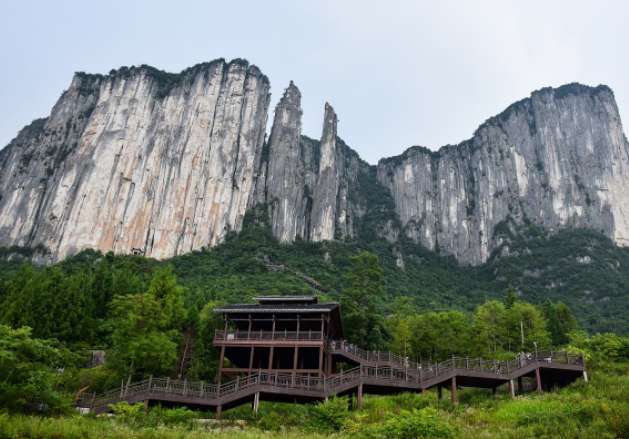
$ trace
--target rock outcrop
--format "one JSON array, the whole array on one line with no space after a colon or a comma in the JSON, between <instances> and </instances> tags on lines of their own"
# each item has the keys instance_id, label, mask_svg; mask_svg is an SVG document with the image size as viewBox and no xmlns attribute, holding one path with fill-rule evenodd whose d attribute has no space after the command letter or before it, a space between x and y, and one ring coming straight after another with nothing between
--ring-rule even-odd
<instances>
[{"instance_id":1,"label":"rock outcrop","mask_svg":"<svg viewBox=\"0 0 629 439\"><path fill-rule=\"evenodd\" d=\"M269 82L258 68L238 59L229 63L219 60L173 75L146 67L112 71L108 76L77 74L69 90L64 93L44 125L22 133L1 153L2 173L0 180L0 246L42 244L51 250L53 261L87 248L124 253L139 252L159 259L219 243L229 229L239 229L247 207L253 201L255 178L264 139L269 99Z\"/></svg>"},{"instance_id":2,"label":"rock outcrop","mask_svg":"<svg viewBox=\"0 0 629 439\"><path fill-rule=\"evenodd\" d=\"M56 261L87 248L164 258L219 244L230 230L241 230L245 213L260 204L267 207L273 233L282 243L291 243L298 237L308 241L352 240L361 232L365 240L380 236L393 244L402 233L429 248L455 257L463 264L483 264L497 246L506 251L496 226L507 219L516 225L531 222L551 231L568 227L586 227L601 231L620 245L629 245L629 144L624 135L612 90L603 86L592 88L576 84L540 90L484 123L468 141L433 152L417 146L396 157L381 160L376 167L370 167L337 136L337 113L326 103L321 141L301 135L301 93L292 81L277 106L270 136L265 143L270 84L258 68L240 59L227 63L223 59L192 67L175 76L149 67L122 68L107 75L77 73L47 119L37 120L23 130L0 154L0 246L39 246L50 250L49 260ZM404 268L404 259L396 248L397 265Z\"/></svg>"},{"instance_id":3,"label":"rock outcrop","mask_svg":"<svg viewBox=\"0 0 629 439\"><path fill-rule=\"evenodd\" d=\"M327 102L325 106L323 128L321 140L317 141L301 135L301 94L292 81L277 106L272 130L268 143L268 163L262 165L261 173L266 177L258 182L264 186L264 196L258 195L258 201L266 203L269 207L272 228L275 236L283 243L292 243L297 236L310 241L319 241L341 239L354 236L353 217L364 211L357 203L353 204L347 201L349 187L359 192L357 176L359 172L367 172L369 166L364 162L337 137L337 115Z\"/></svg>"},{"instance_id":4,"label":"rock outcrop","mask_svg":"<svg viewBox=\"0 0 629 439\"><path fill-rule=\"evenodd\" d=\"M629 145L625 137L612 91L603 85L593 89L575 83L555 89L547 88L533 93L530 97L512 105L500 115L490 119L477 130L472 139L455 146L447 146L434 153L422 147L413 147L400 156L381 160L378 165L377 179L391 190L400 219L407 235L431 249L439 249L442 253L454 255L460 263L476 265L486 261L502 237L494 234L495 226L509 216L518 223L529 221L551 231L568 227L585 227L601 231L620 245L629 245Z\"/></svg>"}]
</instances>

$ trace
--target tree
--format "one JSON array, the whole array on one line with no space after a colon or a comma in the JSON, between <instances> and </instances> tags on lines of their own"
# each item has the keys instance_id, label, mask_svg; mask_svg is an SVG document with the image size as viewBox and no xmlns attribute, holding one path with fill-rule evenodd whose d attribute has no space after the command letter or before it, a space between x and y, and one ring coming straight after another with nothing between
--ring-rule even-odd
<instances>
[{"instance_id":1,"label":"tree","mask_svg":"<svg viewBox=\"0 0 629 439\"><path fill-rule=\"evenodd\" d=\"M185 315L183 304L183 288L176 285L176 280L171 267L156 271L147 292L115 298L112 303L111 339L112 351L110 366L122 376L131 376L166 375L171 371L177 356L177 349L181 334L181 329Z\"/></svg>"},{"instance_id":2,"label":"tree","mask_svg":"<svg viewBox=\"0 0 629 439\"><path fill-rule=\"evenodd\" d=\"M547 322L537 307L527 302L517 301L511 309L507 310L507 321L510 326L509 330L509 334L519 334L516 338L517 342L512 340L511 347L517 346L521 349L532 351L536 341L538 348L551 348L551 342L550 336L547 330ZM521 342L524 337L524 343Z\"/></svg>"},{"instance_id":3,"label":"tree","mask_svg":"<svg viewBox=\"0 0 629 439\"><path fill-rule=\"evenodd\" d=\"M57 393L53 390L53 380L56 375L56 367L64 366L66 361L64 352L51 341L31 338L31 328L12 329L8 326L0 325L0 395L0 405L12 410L29 408L34 401L46 404L53 409L68 407L70 402L66 397Z\"/></svg>"},{"instance_id":4,"label":"tree","mask_svg":"<svg viewBox=\"0 0 629 439\"><path fill-rule=\"evenodd\" d=\"M379 263L377 255L368 252L364 252L358 255L349 257L351 265L344 278L341 299L341 306L343 314L343 321L345 333L348 340L366 349L383 348L389 335L384 323L382 308L382 302L384 298L384 287L385 281Z\"/></svg>"},{"instance_id":5,"label":"tree","mask_svg":"<svg viewBox=\"0 0 629 439\"><path fill-rule=\"evenodd\" d=\"M500 351L507 340L506 333L506 309L502 303L495 301L488 301L476 309L473 319L474 323L472 328L473 338L473 344L476 352L481 355L494 355Z\"/></svg>"},{"instance_id":6,"label":"tree","mask_svg":"<svg viewBox=\"0 0 629 439\"><path fill-rule=\"evenodd\" d=\"M517 296L515 295L513 287L510 284L507 291L507 295L505 299L505 308L507 309L511 309L515 303L517 299Z\"/></svg>"},{"instance_id":7,"label":"tree","mask_svg":"<svg viewBox=\"0 0 629 439\"><path fill-rule=\"evenodd\" d=\"M568 334L574 331L578 330L578 325L571 310L564 304L560 302L554 305L548 298L541 306L541 311L542 315L548 322L548 328L553 346L558 346L567 344L569 342L569 338Z\"/></svg>"}]
</instances>

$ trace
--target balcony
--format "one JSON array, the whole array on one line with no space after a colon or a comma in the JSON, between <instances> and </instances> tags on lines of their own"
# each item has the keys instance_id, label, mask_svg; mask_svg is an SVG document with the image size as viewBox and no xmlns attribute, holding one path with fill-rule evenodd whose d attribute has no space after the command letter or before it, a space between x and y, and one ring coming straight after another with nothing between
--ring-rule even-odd
<instances>
[{"instance_id":1,"label":"balcony","mask_svg":"<svg viewBox=\"0 0 629 439\"><path fill-rule=\"evenodd\" d=\"M223 342L260 341L264 342L273 341L287 342L294 341L305 341L322 342L325 338L323 332L319 331L262 331L216 330L215 335L214 342Z\"/></svg>"}]
</instances>

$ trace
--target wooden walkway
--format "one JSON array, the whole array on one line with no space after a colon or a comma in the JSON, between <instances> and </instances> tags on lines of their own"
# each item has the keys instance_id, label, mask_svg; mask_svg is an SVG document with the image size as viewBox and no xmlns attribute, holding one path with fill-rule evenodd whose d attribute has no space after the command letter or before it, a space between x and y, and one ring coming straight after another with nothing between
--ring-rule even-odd
<instances>
[{"instance_id":1,"label":"wooden walkway","mask_svg":"<svg viewBox=\"0 0 629 439\"><path fill-rule=\"evenodd\" d=\"M214 410L218 419L222 411L246 403L252 403L255 411L260 400L305 403L325 400L333 395L356 397L357 407L361 407L363 393L382 394L392 394L404 392L424 392L428 389L437 387L441 396L441 388L449 388L455 403L457 399L457 388L466 387L495 388L508 383L511 397L515 397L515 380L522 394L522 377L530 377L538 392L549 389L556 385L563 386L582 377L588 379L582 355L571 354L564 352L541 351L530 361L513 360L508 362L454 357L450 360L438 363L418 364L411 362L407 365L404 359L385 351L371 353L357 349L349 352L339 344L329 351L343 362L359 365L335 375L321 378L259 371L249 376L218 385L206 383L154 378L129 384L124 388L97 395L83 395L78 406L90 409L97 414L111 411L109 405L124 401L131 403L143 402L147 405L160 403L165 406L186 406L193 409Z\"/></svg>"}]
</instances>

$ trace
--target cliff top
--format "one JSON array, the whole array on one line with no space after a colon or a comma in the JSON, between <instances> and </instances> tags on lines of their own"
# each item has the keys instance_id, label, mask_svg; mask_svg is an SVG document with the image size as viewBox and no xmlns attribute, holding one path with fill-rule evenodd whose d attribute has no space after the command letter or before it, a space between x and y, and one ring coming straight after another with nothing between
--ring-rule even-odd
<instances>
[{"instance_id":1,"label":"cliff top","mask_svg":"<svg viewBox=\"0 0 629 439\"><path fill-rule=\"evenodd\" d=\"M209 70L210 68L219 64L223 64L228 67L235 65L239 65L247 69L253 75L257 76L269 85L269 80L256 65L250 63L245 59L237 58L228 62L223 58L219 58L208 62L200 63L185 69L178 73L170 73L145 64L130 67L124 66L117 69L112 69L108 75L98 74L91 74L80 71L75 73L75 77L81 78L85 84L90 84L101 81L106 78L127 78L135 75L144 74L151 77L157 81L160 87L161 95L165 95L171 89L183 83L184 79L191 76L193 77L202 72Z\"/></svg>"},{"instance_id":2,"label":"cliff top","mask_svg":"<svg viewBox=\"0 0 629 439\"><path fill-rule=\"evenodd\" d=\"M507 120L513 113L524 109L535 96L553 93L554 99L562 99L572 96L588 95L589 97L595 96L604 91L610 93L613 97L613 92L610 87L603 85L599 85L595 87L584 85L576 82L574 83L566 84L556 88L548 87L533 91L529 97L520 100L510 105L504 110L497 115L489 118L474 131L473 137L482 129ZM429 155L435 159L452 150L465 147L472 139L467 139L455 145L450 144L440 147L437 151L433 151L426 147L417 145L413 146L409 148L399 155L380 159L378 164L398 164L414 152Z\"/></svg>"}]
</instances>

